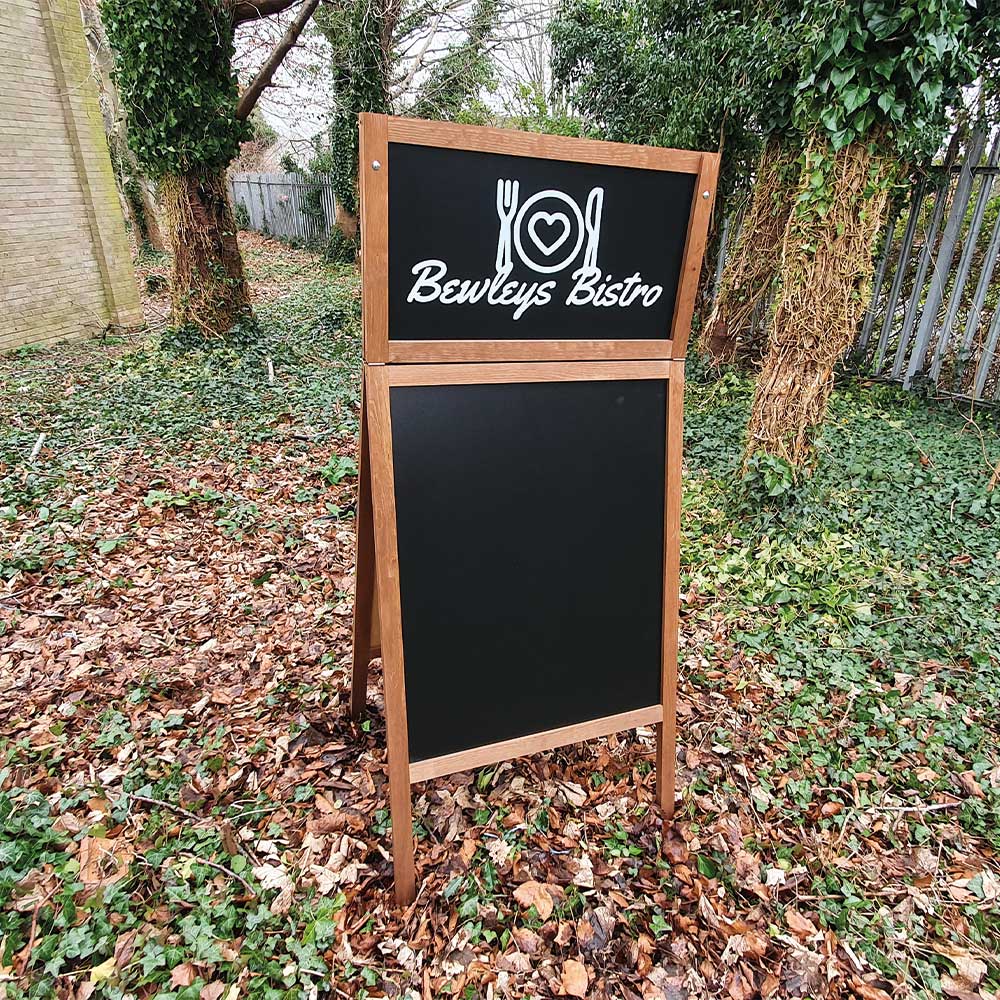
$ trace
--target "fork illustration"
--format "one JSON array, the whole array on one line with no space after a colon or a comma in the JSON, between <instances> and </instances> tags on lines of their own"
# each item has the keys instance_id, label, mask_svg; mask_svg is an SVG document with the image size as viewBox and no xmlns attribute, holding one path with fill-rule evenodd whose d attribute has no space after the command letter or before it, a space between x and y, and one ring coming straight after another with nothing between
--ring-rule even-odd
<instances>
[{"instance_id":1,"label":"fork illustration","mask_svg":"<svg viewBox=\"0 0 1000 1000\"><path fill-rule=\"evenodd\" d=\"M496 271L509 270L512 266L511 236L512 232L512 223L517 211L519 194L519 181L497 179L497 211L500 222L500 229L496 260Z\"/></svg>"}]
</instances>

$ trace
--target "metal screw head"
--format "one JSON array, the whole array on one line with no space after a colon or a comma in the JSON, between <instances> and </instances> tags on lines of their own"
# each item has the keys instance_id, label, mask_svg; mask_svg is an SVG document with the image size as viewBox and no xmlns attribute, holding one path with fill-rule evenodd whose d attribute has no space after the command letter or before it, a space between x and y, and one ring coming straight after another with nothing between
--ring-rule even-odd
<instances>
[{"instance_id":1,"label":"metal screw head","mask_svg":"<svg viewBox=\"0 0 1000 1000\"><path fill-rule=\"evenodd\" d=\"M702 195L703 199L707 199L706 200L710 198L710 191L706 190L702 193Z\"/></svg>"},{"instance_id":2,"label":"metal screw head","mask_svg":"<svg viewBox=\"0 0 1000 1000\"><path fill-rule=\"evenodd\" d=\"M380 169L381 165L380 161L376 160L372 160L372 169L376 171Z\"/></svg>"}]
</instances>

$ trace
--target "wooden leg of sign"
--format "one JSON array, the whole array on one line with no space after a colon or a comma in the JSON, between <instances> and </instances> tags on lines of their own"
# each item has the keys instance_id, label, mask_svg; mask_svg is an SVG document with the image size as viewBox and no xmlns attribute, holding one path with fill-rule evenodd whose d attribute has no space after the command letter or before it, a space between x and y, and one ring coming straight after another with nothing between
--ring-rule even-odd
<instances>
[{"instance_id":1,"label":"wooden leg of sign","mask_svg":"<svg viewBox=\"0 0 1000 1000\"><path fill-rule=\"evenodd\" d=\"M356 720L361 719L365 709L369 666L372 655L372 639L377 611L375 607L375 547L371 489L371 473L369 455L368 415L363 390L359 442L359 475L356 514L357 551L355 596L351 701L351 717Z\"/></svg>"},{"instance_id":2,"label":"wooden leg of sign","mask_svg":"<svg viewBox=\"0 0 1000 1000\"><path fill-rule=\"evenodd\" d=\"M379 596L386 718L389 788L396 902L402 905L411 903L416 896L412 823L409 755L404 672L395 503L393 480L388 374L383 366L368 366L365 373L371 470L371 494L374 517L377 582Z\"/></svg>"},{"instance_id":3,"label":"wooden leg of sign","mask_svg":"<svg viewBox=\"0 0 1000 1000\"><path fill-rule=\"evenodd\" d=\"M657 799L665 820L671 820L674 814L676 771L676 707L679 607L679 554L681 494L681 462L683 438L683 362L673 362L668 383L666 453L665 532L665 572L661 688L664 721L657 728Z\"/></svg>"}]
</instances>

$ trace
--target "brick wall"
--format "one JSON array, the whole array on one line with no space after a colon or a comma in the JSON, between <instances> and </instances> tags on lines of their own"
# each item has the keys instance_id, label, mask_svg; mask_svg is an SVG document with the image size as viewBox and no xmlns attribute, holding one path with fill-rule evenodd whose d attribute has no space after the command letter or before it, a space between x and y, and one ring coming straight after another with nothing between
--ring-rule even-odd
<instances>
[{"instance_id":1,"label":"brick wall","mask_svg":"<svg viewBox=\"0 0 1000 1000\"><path fill-rule=\"evenodd\" d=\"M110 324L128 326L142 323L140 304L77 0L0 0L0 309L0 350L99 333Z\"/></svg>"}]
</instances>

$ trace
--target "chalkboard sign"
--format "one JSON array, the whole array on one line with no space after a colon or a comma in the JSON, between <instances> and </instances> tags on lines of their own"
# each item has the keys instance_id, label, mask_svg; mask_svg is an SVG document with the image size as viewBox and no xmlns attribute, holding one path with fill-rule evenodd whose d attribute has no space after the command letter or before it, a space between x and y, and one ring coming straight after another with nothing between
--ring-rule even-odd
<instances>
[{"instance_id":1,"label":"chalkboard sign","mask_svg":"<svg viewBox=\"0 0 1000 1000\"><path fill-rule=\"evenodd\" d=\"M519 340L669 340L695 184L693 174L392 143L388 146L389 262L389 341Z\"/></svg>"},{"instance_id":2,"label":"chalkboard sign","mask_svg":"<svg viewBox=\"0 0 1000 1000\"><path fill-rule=\"evenodd\" d=\"M409 756L413 762L660 704L667 380L628 380L409 386L390 388L393 463L405 661Z\"/></svg>"},{"instance_id":3,"label":"chalkboard sign","mask_svg":"<svg viewBox=\"0 0 1000 1000\"><path fill-rule=\"evenodd\" d=\"M657 727L655 799L666 818L673 810L683 364L718 164L717 156L362 114L360 164L365 371L360 440L352 716L364 713L369 663L382 656L395 888L400 903L415 897L410 785L425 780L636 727Z\"/></svg>"},{"instance_id":4,"label":"chalkboard sign","mask_svg":"<svg viewBox=\"0 0 1000 1000\"><path fill-rule=\"evenodd\" d=\"M667 359L684 357L718 158L708 154L371 116L363 130L359 173L362 196L362 265L365 278L365 359L371 363L402 362L525 360Z\"/></svg>"}]
</instances>

